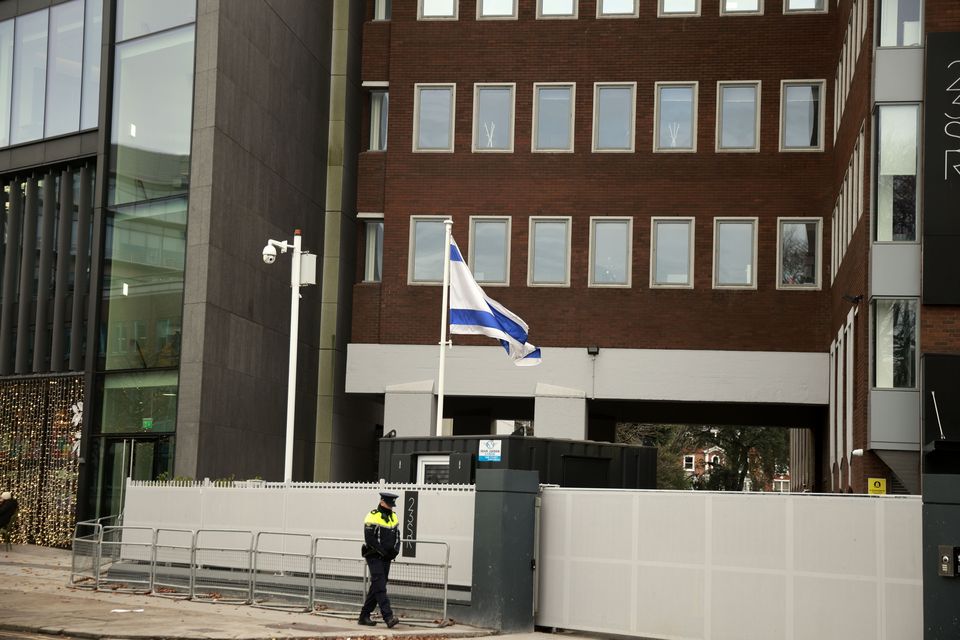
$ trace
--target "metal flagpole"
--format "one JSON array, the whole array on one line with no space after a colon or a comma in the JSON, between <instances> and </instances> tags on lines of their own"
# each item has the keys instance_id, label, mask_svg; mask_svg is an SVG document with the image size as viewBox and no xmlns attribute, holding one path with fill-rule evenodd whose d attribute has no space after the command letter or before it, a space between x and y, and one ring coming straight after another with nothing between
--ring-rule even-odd
<instances>
[{"instance_id":1,"label":"metal flagpole","mask_svg":"<svg viewBox=\"0 0 960 640\"><path fill-rule=\"evenodd\" d=\"M443 280L442 299L442 313L438 381L438 396L436 426L436 437L442 436L444 393L445 355L447 343L448 317L448 298L450 274L450 253L452 220L448 219L444 221L445 227Z\"/></svg>"},{"instance_id":2,"label":"metal flagpole","mask_svg":"<svg viewBox=\"0 0 960 640\"><path fill-rule=\"evenodd\" d=\"M298 228L294 234L292 251L291 270L291 309L290 316L291 320L288 371L287 406L284 469L284 481L288 483L292 481L293 454L294 442L294 425L296 393L299 315L299 306L301 283L301 251L302 241L301 232Z\"/></svg>"}]
</instances>

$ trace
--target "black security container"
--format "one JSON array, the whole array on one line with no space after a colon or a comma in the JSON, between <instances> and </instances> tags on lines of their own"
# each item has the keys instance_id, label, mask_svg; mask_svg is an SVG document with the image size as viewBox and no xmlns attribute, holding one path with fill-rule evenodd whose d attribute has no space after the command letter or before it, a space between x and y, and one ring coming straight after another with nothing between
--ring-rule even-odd
<instances>
[{"instance_id":1,"label":"black security container","mask_svg":"<svg viewBox=\"0 0 960 640\"><path fill-rule=\"evenodd\" d=\"M389 482L414 483L420 481L456 484L473 484L477 469L536 470L540 483L571 487L656 489L656 448L603 442L529 437L485 435L413 438L384 438L380 440L379 477ZM449 467L444 469L445 457L449 459Z\"/></svg>"}]
</instances>

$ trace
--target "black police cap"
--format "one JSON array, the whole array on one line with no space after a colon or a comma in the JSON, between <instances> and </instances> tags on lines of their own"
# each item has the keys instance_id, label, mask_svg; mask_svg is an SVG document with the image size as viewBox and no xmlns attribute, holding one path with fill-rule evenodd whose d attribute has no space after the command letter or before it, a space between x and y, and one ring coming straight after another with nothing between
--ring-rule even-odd
<instances>
[{"instance_id":1,"label":"black police cap","mask_svg":"<svg viewBox=\"0 0 960 640\"><path fill-rule=\"evenodd\" d=\"M388 492L380 492L379 494L381 498L384 502L390 506L395 506L396 500L399 496L396 494Z\"/></svg>"}]
</instances>

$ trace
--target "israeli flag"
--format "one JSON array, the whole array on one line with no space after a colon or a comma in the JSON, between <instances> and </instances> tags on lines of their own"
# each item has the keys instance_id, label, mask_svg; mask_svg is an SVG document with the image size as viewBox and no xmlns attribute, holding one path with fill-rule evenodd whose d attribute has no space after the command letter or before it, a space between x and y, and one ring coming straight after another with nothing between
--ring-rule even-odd
<instances>
[{"instance_id":1,"label":"israeli flag","mask_svg":"<svg viewBox=\"0 0 960 640\"><path fill-rule=\"evenodd\" d=\"M463 258L455 242L451 236L450 254L450 334L461 334L485 335L499 340L516 365L521 366L535 366L541 363L541 350L527 342L528 327L524 321L501 305L487 296L475 280Z\"/></svg>"}]
</instances>

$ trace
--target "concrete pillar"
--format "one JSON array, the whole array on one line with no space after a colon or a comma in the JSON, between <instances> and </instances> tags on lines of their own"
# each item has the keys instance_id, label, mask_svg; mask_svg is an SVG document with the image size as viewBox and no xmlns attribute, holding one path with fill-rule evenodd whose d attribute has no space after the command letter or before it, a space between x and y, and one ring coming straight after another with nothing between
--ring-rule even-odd
<instances>
[{"instance_id":1,"label":"concrete pillar","mask_svg":"<svg viewBox=\"0 0 960 640\"><path fill-rule=\"evenodd\" d=\"M537 383L535 392L534 435L538 437L584 440L587 435L587 409L585 393L580 390L541 383Z\"/></svg>"},{"instance_id":2,"label":"concrete pillar","mask_svg":"<svg viewBox=\"0 0 960 640\"><path fill-rule=\"evenodd\" d=\"M396 437L427 437L435 435L436 424L437 401L434 391L433 379L388 386L385 393L384 416L384 433L396 430Z\"/></svg>"}]
</instances>

